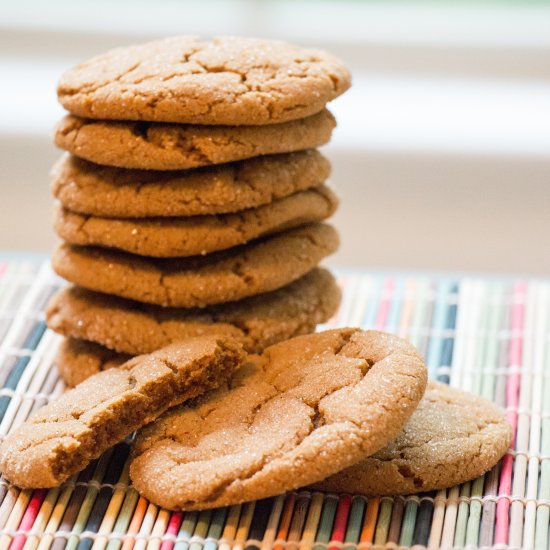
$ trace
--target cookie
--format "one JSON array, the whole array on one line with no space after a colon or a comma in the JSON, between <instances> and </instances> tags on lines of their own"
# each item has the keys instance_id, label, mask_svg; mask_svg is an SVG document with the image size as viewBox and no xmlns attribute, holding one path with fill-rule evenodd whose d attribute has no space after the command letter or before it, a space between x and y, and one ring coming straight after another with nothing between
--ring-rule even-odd
<instances>
[{"instance_id":1,"label":"cookie","mask_svg":"<svg viewBox=\"0 0 550 550\"><path fill-rule=\"evenodd\" d=\"M326 185L299 192L261 207L224 215L187 217L179 218L113 219L73 213L57 205L54 215L54 229L60 237L71 244L103 246L149 257L184 257L210 253L240 245L261 237L306 224L324 220L335 212L338 202L336 195Z\"/></svg>"},{"instance_id":2,"label":"cookie","mask_svg":"<svg viewBox=\"0 0 550 550\"><path fill-rule=\"evenodd\" d=\"M182 406L171 410L138 434L133 450L130 474L136 490L156 504L171 509L205 509L269 497L322 479L353 464L380 449L399 433L421 399L426 383L426 369L422 358L410 344L392 335L356 329L339 329L295 338L267 348L261 356L249 356L228 386L210 394L191 407Z\"/></svg>"},{"instance_id":3,"label":"cookie","mask_svg":"<svg viewBox=\"0 0 550 550\"><path fill-rule=\"evenodd\" d=\"M132 358L132 355L116 352L93 342L68 337L62 340L59 346L57 354L54 362L62 379L68 387L73 387L79 384L88 378L104 370L119 366Z\"/></svg>"},{"instance_id":4,"label":"cookie","mask_svg":"<svg viewBox=\"0 0 550 550\"><path fill-rule=\"evenodd\" d=\"M80 470L110 447L142 426L152 421L169 408L219 386L233 373L243 358L242 346L232 339L208 336L179 342L150 355L137 357L120 366L97 374L39 410L6 437L0 448L0 470L7 480L22 488L46 488L58 485Z\"/></svg>"},{"instance_id":5,"label":"cookie","mask_svg":"<svg viewBox=\"0 0 550 550\"><path fill-rule=\"evenodd\" d=\"M59 246L52 258L52 265L58 274L71 282L88 289L115 295L143 302L166 306L191 308L232 301L277 289L297 279L311 270L326 256L335 251L338 245L338 236L334 228L325 224L313 224L295 229L242 246L204 256L172 259L153 259L101 248L72 246L65 243Z\"/></svg>"},{"instance_id":6,"label":"cookie","mask_svg":"<svg viewBox=\"0 0 550 550\"><path fill-rule=\"evenodd\" d=\"M336 312L340 301L340 290L332 275L324 269L316 268L303 277L283 288L239 301L198 310L171 308L149 305L86 290L79 287L64 288L51 299L46 311L48 327L65 336L96 342L112 350L133 355L148 353L178 340L205 334L231 335L242 343L247 352L256 353L273 344L297 335L312 332L317 324L325 322ZM86 368L84 372L91 374L93 370Z\"/></svg>"},{"instance_id":7,"label":"cookie","mask_svg":"<svg viewBox=\"0 0 550 550\"><path fill-rule=\"evenodd\" d=\"M314 486L318 490L342 493L359 493L367 495L404 494L436 490L453 486L478 477L493 467L506 452L512 436L511 428L500 409L492 403L482 398L437 382L429 382L425 395L403 430L394 441L372 456Z\"/></svg>"},{"instance_id":8,"label":"cookie","mask_svg":"<svg viewBox=\"0 0 550 550\"><path fill-rule=\"evenodd\" d=\"M68 115L59 122L54 133L54 141L57 146L77 156L99 164L124 168L155 170L176 170L221 164L263 155L293 152L317 147L328 142L336 123L330 111L325 110L304 119L268 126L241 126L237 127L184 125L140 122L97 121Z\"/></svg>"},{"instance_id":9,"label":"cookie","mask_svg":"<svg viewBox=\"0 0 550 550\"><path fill-rule=\"evenodd\" d=\"M302 118L320 111L326 104L349 88L351 79L348 71L338 59L325 52L302 48L279 41L252 38L218 37L206 42L194 36L180 36L113 50L93 58L65 72L58 85L58 98L66 109L81 116L98 119L141 120L216 125L265 125Z\"/></svg>"},{"instance_id":10,"label":"cookie","mask_svg":"<svg viewBox=\"0 0 550 550\"><path fill-rule=\"evenodd\" d=\"M232 163L186 171L166 172L129 170L97 165L67 154L62 156L52 171L52 190L55 197L68 209L74 212L105 217L124 218L191 216L229 213L262 206L295 193L318 186L330 176L330 162L316 150L307 150L299 152L258 157Z\"/></svg>"}]
</instances>

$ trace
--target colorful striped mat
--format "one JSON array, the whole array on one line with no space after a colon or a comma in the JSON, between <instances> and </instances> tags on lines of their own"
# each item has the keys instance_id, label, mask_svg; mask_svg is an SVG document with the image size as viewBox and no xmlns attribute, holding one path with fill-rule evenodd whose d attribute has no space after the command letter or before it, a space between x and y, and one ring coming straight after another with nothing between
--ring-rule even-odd
<instances>
[{"instance_id":1,"label":"colorful striped mat","mask_svg":"<svg viewBox=\"0 0 550 550\"><path fill-rule=\"evenodd\" d=\"M375 274L340 271L339 276L345 293L341 310L330 326L352 325L387 330L411 340L426 357L430 377L488 397L504 407L515 432L513 447L497 467L482 477L449 490L403 497L366 498L352 495L339 496L303 490L257 502L204 512L172 513L146 502L129 484L126 443L121 443L76 477L55 490L20 491L0 479L0 549L117 549L207 550L288 548L316 550L380 546L534 548L549 549L550 479L550 282L462 277ZM4 435L36 409L64 390L52 363L59 337L44 328L43 307L59 283L46 264L38 261L11 260L0 265L0 435Z\"/></svg>"}]
</instances>

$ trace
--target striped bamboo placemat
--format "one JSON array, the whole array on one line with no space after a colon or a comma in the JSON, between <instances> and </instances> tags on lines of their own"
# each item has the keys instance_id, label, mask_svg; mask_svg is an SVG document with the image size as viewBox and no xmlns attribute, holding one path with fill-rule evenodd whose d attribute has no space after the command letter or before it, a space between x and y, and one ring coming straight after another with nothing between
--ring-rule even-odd
<instances>
[{"instance_id":1,"label":"striped bamboo placemat","mask_svg":"<svg viewBox=\"0 0 550 550\"><path fill-rule=\"evenodd\" d=\"M340 312L329 326L349 325L388 330L411 340L426 357L430 377L488 397L504 407L515 432L513 447L496 468L480 478L448 490L403 497L366 498L352 495L339 496L303 490L252 503L204 512L172 513L146 502L129 484L126 443L121 443L64 485L52 490L18 490L0 479L0 549L136 549L189 550L316 549L350 549L378 546L534 548L549 549L550 482L550 282L540 281L369 274L356 272L340 272L345 297ZM43 308L52 292L61 284L44 262L19 260L0 263L0 436L4 435L37 408L64 390L51 363L59 340L44 325Z\"/></svg>"}]
</instances>

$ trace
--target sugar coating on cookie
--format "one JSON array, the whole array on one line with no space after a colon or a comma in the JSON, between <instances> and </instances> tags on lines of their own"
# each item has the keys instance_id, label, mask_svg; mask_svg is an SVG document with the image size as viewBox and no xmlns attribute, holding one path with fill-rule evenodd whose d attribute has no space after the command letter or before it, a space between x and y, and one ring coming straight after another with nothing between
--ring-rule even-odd
<instances>
[{"instance_id":1,"label":"sugar coating on cookie","mask_svg":"<svg viewBox=\"0 0 550 550\"><path fill-rule=\"evenodd\" d=\"M316 187L323 183L330 175L330 162L318 151L312 149L293 153L262 156L228 164L183 171L159 171L128 170L98 165L67 154L63 155L52 170L52 192L64 207L74 212L105 217L128 218L191 216L229 213L262 206L286 197L294 193Z\"/></svg>"},{"instance_id":2,"label":"sugar coating on cookie","mask_svg":"<svg viewBox=\"0 0 550 550\"><path fill-rule=\"evenodd\" d=\"M335 313L339 305L341 292L333 276L323 268L316 268L293 283L278 290L244 299L240 301L201 309L166 308L144 304L75 287L64 288L51 299L46 311L47 324L50 328L63 335L95 342L115 351L134 355L148 353L181 339L207 334L227 335L238 339L249 353L258 353L268 346L297 335L313 332L317 324L325 322ZM89 376L98 365L98 360L90 362L84 361L80 370Z\"/></svg>"},{"instance_id":3,"label":"sugar coating on cookie","mask_svg":"<svg viewBox=\"0 0 550 550\"><path fill-rule=\"evenodd\" d=\"M395 440L372 456L342 471L315 485L315 489L340 493L358 493L368 495L405 494L443 489L474 479L491 469L506 452L512 436L511 428L500 408L485 399L431 380L422 400L402 431Z\"/></svg>"},{"instance_id":4,"label":"sugar coating on cookie","mask_svg":"<svg viewBox=\"0 0 550 550\"><path fill-rule=\"evenodd\" d=\"M159 123L109 121L86 119L68 115L59 122L54 133L54 141L57 146L77 156L98 164L124 168L154 170L176 170L215 165L265 155L294 152L317 147L328 143L336 123L328 109L306 118L268 126L241 126L237 127L184 125Z\"/></svg>"},{"instance_id":5,"label":"sugar coating on cookie","mask_svg":"<svg viewBox=\"0 0 550 550\"><path fill-rule=\"evenodd\" d=\"M14 484L24 488L46 488L58 485L80 470L110 447L139 428L154 420L167 409L219 386L234 372L243 357L242 346L231 338L202 337L177 343L149 355L137 357L120 366L97 374L39 410L20 426L10 433L0 446L0 469L4 477Z\"/></svg>"},{"instance_id":6,"label":"sugar coating on cookie","mask_svg":"<svg viewBox=\"0 0 550 550\"><path fill-rule=\"evenodd\" d=\"M52 262L55 271L64 278L82 287L147 303L176 307L200 307L237 300L279 288L294 281L316 267L322 259L336 250L338 246L338 233L328 224L311 224L238 247L204 256L185 258L153 259L101 248L60 245L53 255Z\"/></svg>"},{"instance_id":7,"label":"sugar coating on cookie","mask_svg":"<svg viewBox=\"0 0 550 550\"><path fill-rule=\"evenodd\" d=\"M133 483L140 493L155 503L170 509L205 509L268 497L320 480L377 451L399 433L419 402L425 389L427 375L423 359L410 344L390 334L356 329L339 329L295 338L270 347L260 356L250 356L228 385L202 399L192 407L175 408L141 431L135 442L130 472Z\"/></svg>"},{"instance_id":8,"label":"sugar coating on cookie","mask_svg":"<svg viewBox=\"0 0 550 550\"><path fill-rule=\"evenodd\" d=\"M143 256L154 257L185 257L206 254L244 244L254 239L310 223L323 221L336 211L338 200L334 192L326 186L299 192L266 205L232 214L173 218L117 219L73 213L57 204L54 213L54 231L69 244L99 246L116 249Z\"/></svg>"},{"instance_id":9,"label":"sugar coating on cookie","mask_svg":"<svg viewBox=\"0 0 550 550\"><path fill-rule=\"evenodd\" d=\"M302 118L320 111L327 103L348 89L351 81L350 74L339 60L326 52L301 48L281 41L234 37L218 37L206 42L194 36L180 36L112 50L89 60L65 72L58 83L58 98L66 109L81 116L99 119L141 120L202 124L240 125L245 124L263 125Z\"/></svg>"}]
</instances>

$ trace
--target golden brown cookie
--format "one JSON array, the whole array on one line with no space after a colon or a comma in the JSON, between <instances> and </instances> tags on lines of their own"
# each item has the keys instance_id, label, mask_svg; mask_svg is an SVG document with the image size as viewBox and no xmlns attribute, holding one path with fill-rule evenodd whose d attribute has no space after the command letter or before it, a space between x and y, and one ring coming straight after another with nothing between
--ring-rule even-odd
<instances>
[{"instance_id":1,"label":"golden brown cookie","mask_svg":"<svg viewBox=\"0 0 550 550\"><path fill-rule=\"evenodd\" d=\"M262 206L295 193L318 186L330 176L330 162L315 149L293 153L258 157L232 163L186 171L166 172L121 169L97 165L67 154L63 155L52 171L52 190L54 195L65 207L74 212L105 217L125 218L190 216L228 213Z\"/></svg>"},{"instance_id":2,"label":"golden brown cookie","mask_svg":"<svg viewBox=\"0 0 550 550\"><path fill-rule=\"evenodd\" d=\"M156 504L171 509L205 509L268 497L318 481L372 454L396 437L416 407L424 392L427 374L423 359L410 344L392 335L356 329L340 329L295 338L267 348L261 356L250 356L228 386L210 394L190 407L174 408L138 434L134 447L130 473L134 485L141 494Z\"/></svg>"},{"instance_id":3,"label":"golden brown cookie","mask_svg":"<svg viewBox=\"0 0 550 550\"><path fill-rule=\"evenodd\" d=\"M132 358L132 355L117 352L90 341L67 337L61 341L55 360L55 364L62 379L68 387L74 387L93 375L108 369L119 366Z\"/></svg>"},{"instance_id":4,"label":"golden brown cookie","mask_svg":"<svg viewBox=\"0 0 550 550\"><path fill-rule=\"evenodd\" d=\"M206 254L244 244L254 239L306 224L324 220L334 213L339 202L336 196L326 185L299 192L261 207L232 214L175 218L148 218L144 219L108 218L73 213L56 204L54 216L54 229L61 238L72 244L108 247L148 257L183 257Z\"/></svg>"},{"instance_id":5,"label":"golden brown cookie","mask_svg":"<svg viewBox=\"0 0 550 550\"><path fill-rule=\"evenodd\" d=\"M237 127L182 125L161 123L100 121L68 115L59 122L54 133L55 145L77 156L99 164L118 167L151 170L176 170L221 164L263 155L294 152L317 147L328 142L336 123L330 111L324 110L304 119L266 126L241 126Z\"/></svg>"},{"instance_id":6,"label":"golden brown cookie","mask_svg":"<svg viewBox=\"0 0 550 550\"><path fill-rule=\"evenodd\" d=\"M372 456L313 486L320 490L341 493L359 493L369 495L404 494L442 489L476 478L493 467L506 452L512 436L511 427L498 407L482 398L437 382L429 382L425 395L400 434L387 446Z\"/></svg>"},{"instance_id":7,"label":"golden brown cookie","mask_svg":"<svg viewBox=\"0 0 550 550\"><path fill-rule=\"evenodd\" d=\"M204 334L215 334L231 336L240 341L249 353L258 353L268 346L297 335L313 332L317 324L325 322L336 312L340 301L340 290L330 272L320 268L315 269L289 285L274 291L234 302L197 310L169 308L145 304L86 290L79 287L64 288L51 299L46 312L48 327L63 335L95 342L115 351L135 355L151 352L175 341ZM89 375L95 370L91 367L82 369Z\"/></svg>"},{"instance_id":8,"label":"golden brown cookie","mask_svg":"<svg viewBox=\"0 0 550 550\"><path fill-rule=\"evenodd\" d=\"M202 124L242 125L263 125L302 118L320 111L330 101L348 89L351 81L350 74L340 61L326 52L301 48L281 41L234 37L218 37L205 42L194 36L180 36L112 50L89 60L65 72L58 85L58 97L63 106L70 111L81 116L99 119L142 120Z\"/></svg>"},{"instance_id":9,"label":"golden brown cookie","mask_svg":"<svg viewBox=\"0 0 550 550\"><path fill-rule=\"evenodd\" d=\"M154 420L167 409L219 386L233 373L243 358L242 346L232 339L209 336L192 339L177 343L149 355L135 358L117 368L111 368L93 376L38 411L6 437L0 448L0 470L7 480L23 488L44 488L58 485L80 470L110 447L139 428Z\"/></svg>"},{"instance_id":10,"label":"golden brown cookie","mask_svg":"<svg viewBox=\"0 0 550 550\"><path fill-rule=\"evenodd\" d=\"M299 278L311 270L326 256L335 251L338 245L338 236L334 228L325 224L313 224L295 229L238 247L204 256L172 259L152 259L112 250L63 244L54 252L51 263L58 274L71 282L88 289L148 303L166 306L192 308L233 301L277 289Z\"/></svg>"}]
</instances>

